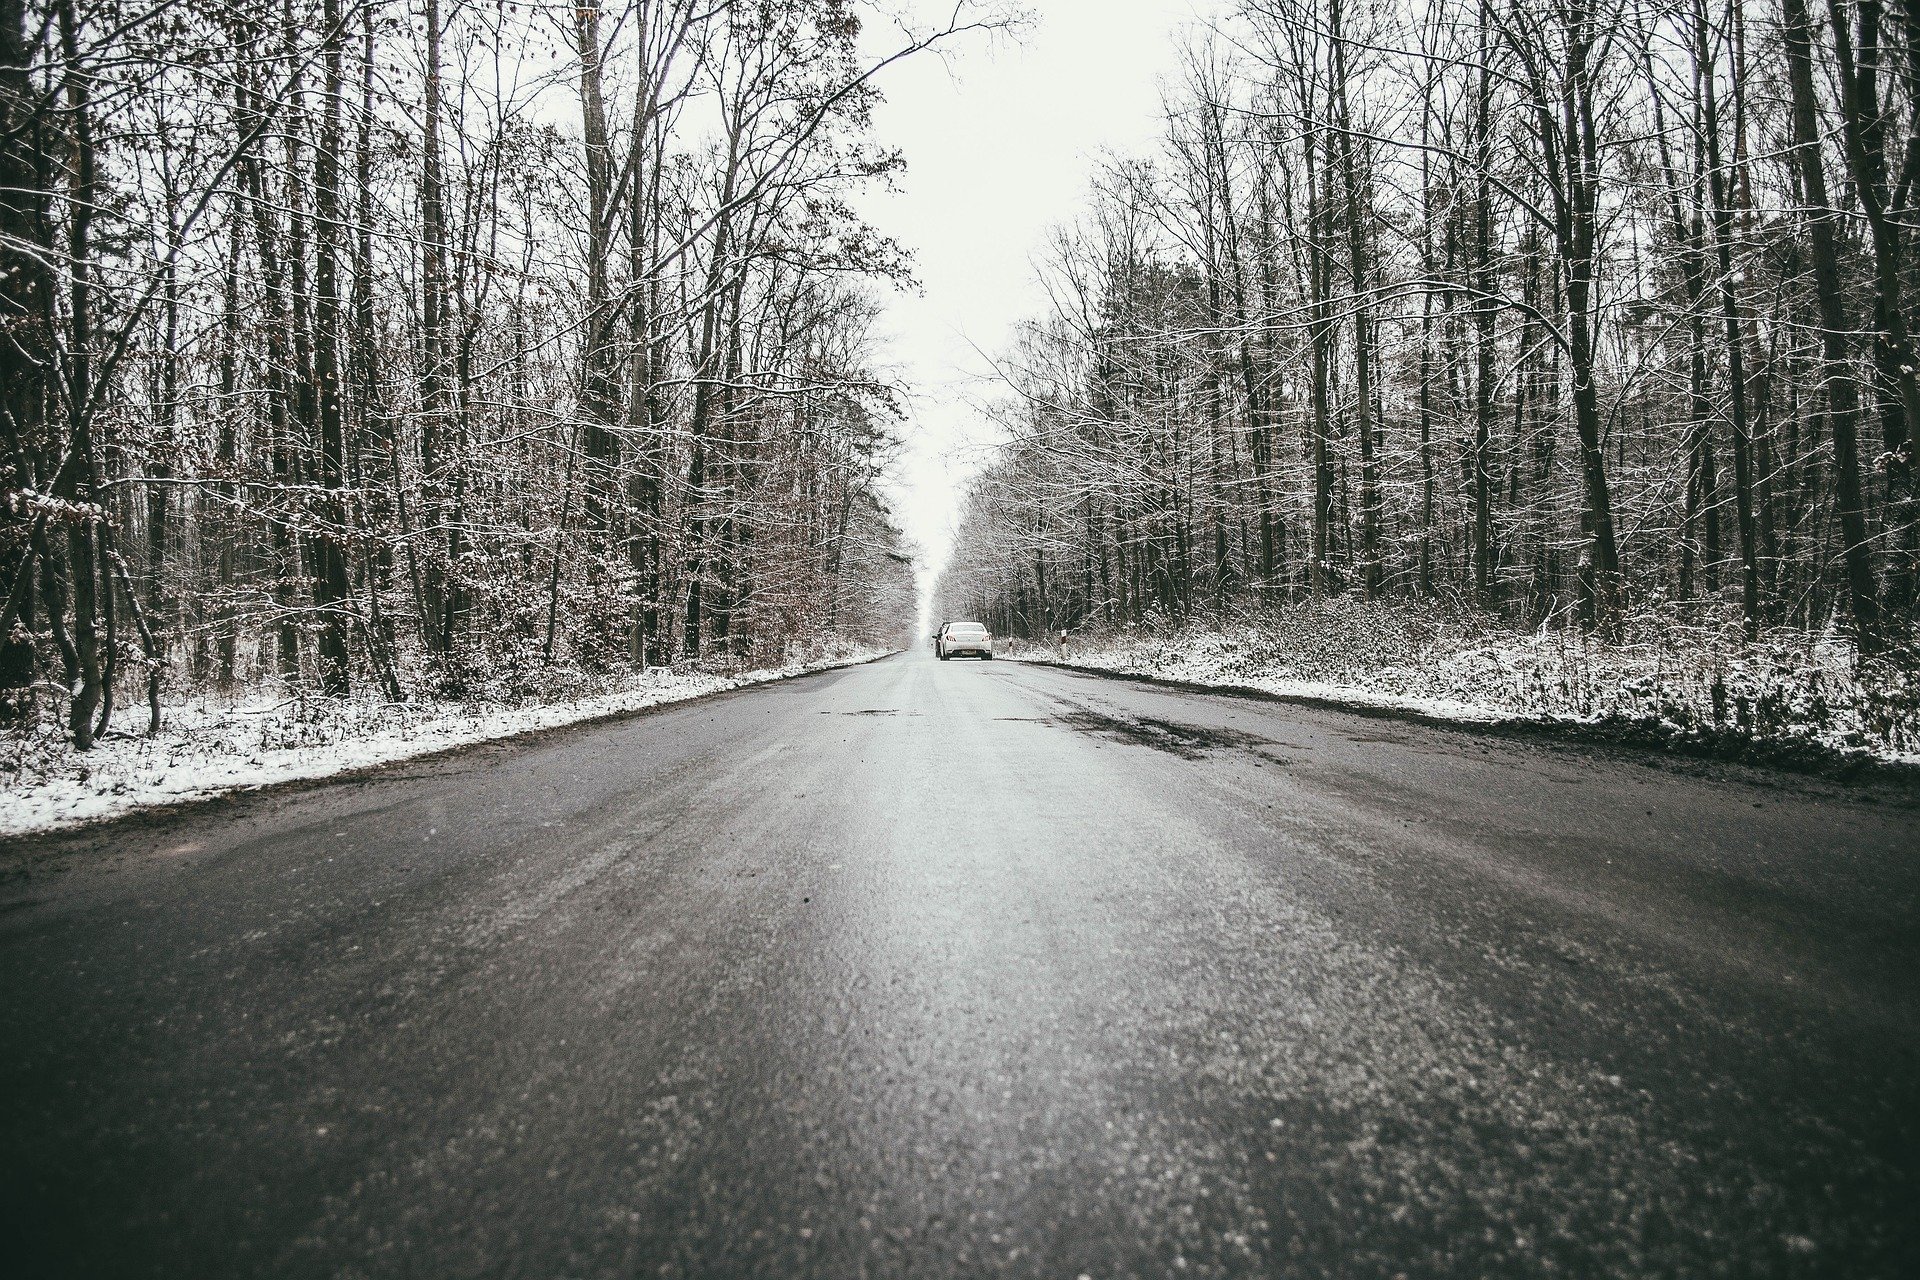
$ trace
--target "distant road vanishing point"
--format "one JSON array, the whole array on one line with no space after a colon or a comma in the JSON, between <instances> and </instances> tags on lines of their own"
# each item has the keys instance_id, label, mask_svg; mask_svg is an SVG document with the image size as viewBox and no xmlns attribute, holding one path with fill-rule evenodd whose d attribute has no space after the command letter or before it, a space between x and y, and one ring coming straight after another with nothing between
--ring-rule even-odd
<instances>
[{"instance_id":1,"label":"distant road vanishing point","mask_svg":"<svg viewBox=\"0 0 1920 1280\"><path fill-rule=\"evenodd\" d=\"M400 767L366 779L274 792L12 845L0 857L0 1197L13 1276L83 1276L1879 1276L1920 1275L1920 810L1910 795L1094 677L1020 663L941 664L924 652Z\"/></svg>"}]
</instances>

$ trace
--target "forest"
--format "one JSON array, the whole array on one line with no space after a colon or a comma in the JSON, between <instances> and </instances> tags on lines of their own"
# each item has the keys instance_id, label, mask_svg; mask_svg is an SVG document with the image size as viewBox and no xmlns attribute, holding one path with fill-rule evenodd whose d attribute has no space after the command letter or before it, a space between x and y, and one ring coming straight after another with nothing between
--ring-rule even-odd
<instances>
[{"instance_id":1,"label":"forest","mask_svg":"<svg viewBox=\"0 0 1920 1280\"><path fill-rule=\"evenodd\" d=\"M1155 151L1106 163L1084 216L1062 226L1043 257L1048 303L1001 365L1003 446L973 486L939 607L1029 637L1260 613L1339 598L1594 638L1687 628L1744 643L1791 632L1845 646L1854 660L1912 669L1920 559L1913 444L1920 404L1911 308L1920 283L1920 8L1863 0L1483 0L1457 6L1354 0L1241 0L1227 19L1193 33L1163 91L1164 138Z\"/></svg>"},{"instance_id":2,"label":"forest","mask_svg":"<svg viewBox=\"0 0 1920 1280\"><path fill-rule=\"evenodd\" d=\"M688 663L769 665L827 642L890 643L913 610L913 557L877 482L899 440L899 393L875 369L880 293L909 279L907 256L848 203L902 164L872 131L876 72L946 41L974 20L962 5L944 27L879 33L894 43L874 53L848 0L584 0L559 6L486 0L0 0L0 592L0 716L13 733L58 733L83 751L114 722L154 729L184 691L265 689L304 699L537 698L616 672Z\"/></svg>"}]
</instances>

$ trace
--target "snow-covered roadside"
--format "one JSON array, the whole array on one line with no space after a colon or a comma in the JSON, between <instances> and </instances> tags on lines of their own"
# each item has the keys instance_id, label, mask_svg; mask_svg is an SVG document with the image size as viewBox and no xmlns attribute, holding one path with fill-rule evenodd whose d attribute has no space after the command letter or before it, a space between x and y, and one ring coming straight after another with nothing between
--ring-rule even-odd
<instances>
[{"instance_id":1,"label":"snow-covered roadside","mask_svg":"<svg viewBox=\"0 0 1920 1280\"><path fill-rule=\"evenodd\" d=\"M1090 647L1083 644L1062 654L1056 649L1036 647L1005 655L1013 660L1072 669L1142 676L1227 690L1248 690L1282 697L1336 703L1434 718L1474 723L1495 723L1534 718L1523 713L1451 699L1390 693L1355 685L1322 682L1247 671L1228 673L1213 653L1177 654L1170 662L1166 645L1153 647L1150 659L1143 654L1144 646Z\"/></svg>"},{"instance_id":2,"label":"snow-covered roadside","mask_svg":"<svg viewBox=\"0 0 1920 1280\"><path fill-rule=\"evenodd\" d=\"M204 702L167 707L160 735L150 738L117 731L85 754L66 752L55 767L35 769L32 777L0 774L0 837L21 835L107 819L141 808L195 800L292 781L320 778L512 735L619 715L826 669L855 665L886 656L887 650L859 648L795 665L728 674L658 669L637 673L617 688L592 697L532 706L439 703L315 705L282 701L222 706ZM121 724L145 716L138 706L122 714Z\"/></svg>"},{"instance_id":3,"label":"snow-covered roadside","mask_svg":"<svg viewBox=\"0 0 1920 1280\"><path fill-rule=\"evenodd\" d=\"M1530 634L1453 620L1412 617L1392 608L1328 602L1217 628L1126 632L1070 639L1067 651L1035 647L1007 655L1023 660L1369 708L1466 723L1549 722L1715 752L1920 766L1920 703L1910 679L1882 672L1863 679L1852 668L1851 653L1823 640L1743 642L1701 632L1606 646L1557 633Z\"/></svg>"}]
</instances>

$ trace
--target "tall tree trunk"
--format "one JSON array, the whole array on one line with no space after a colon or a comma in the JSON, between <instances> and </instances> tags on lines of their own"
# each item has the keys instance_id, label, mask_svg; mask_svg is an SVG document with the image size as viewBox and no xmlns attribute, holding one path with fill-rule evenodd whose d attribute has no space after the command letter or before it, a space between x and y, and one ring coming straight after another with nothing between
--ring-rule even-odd
<instances>
[{"instance_id":1,"label":"tall tree trunk","mask_svg":"<svg viewBox=\"0 0 1920 1280\"><path fill-rule=\"evenodd\" d=\"M343 327L338 272L341 213L339 156L342 144L343 57L340 0L323 0L323 96L321 122L315 150L315 331L313 361L317 388L318 480L328 495L324 520L316 538L314 598L318 620L319 688L326 696L345 697L349 691L349 584L344 543L350 531L345 509L346 451L339 355Z\"/></svg>"},{"instance_id":2,"label":"tall tree trunk","mask_svg":"<svg viewBox=\"0 0 1920 1280\"><path fill-rule=\"evenodd\" d=\"M437 546L427 546L416 585L422 636L430 653L449 654L454 644L455 546L447 517L447 473L455 464L447 438L451 421L447 267L448 229L440 137L443 112L441 59L442 25L440 0L424 0L426 66L423 102L420 184L421 230L421 366L420 371L422 524L430 538L445 539L444 555Z\"/></svg>"},{"instance_id":3,"label":"tall tree trunk","mask_svg":"<svg viewBox=\"0 0 1920 1280\"><path fill-rule=\"evenodd\" d=\"M1486 0L1482 0L1480 15L1480 40L1473 112L1476 183L1473 204L1474 233L1473 317L1475 336L1474 430L1471 454L1472 560L1474 594L1484 606L1494 602L1491 445L1495 387L1495 324L1498 310L1493 243L1492 52L1488 38L1491 19Z\"/></svg>"},{"instance_id":4,"label":"tall tree trunk","mask_svg":"<svg viewBox=\"0 0 1920 1280\"><path fill-rule=\"evenodd\" d=\"M1860 651L1871 655L1883 647L1884 640L1866 519L1857 441L1858 392L1852 373L1849 338L1852 328L1846 309L1836 229L1838 215L1831 202L1819 146L1821 134L1813 72L1810 24L1805 0L1782 0L1783 32L1792 105L1791 118L1793 153L1803 192L1815 295L1820 315L1827 426L1832 440L1835 513L1840 529L1848 595Z\"/></svg>"},{"instance_id":5,"label":"tall tree trunk","mask_svg":"<svg viewBox=\"0 0 1920 1280\"><path fill-rule=\"evenodd\" d=\"M29 50L24 0L0 0L0 332L0 421L8 462L17 470L6 486L9 493L46 484L45 440L54 284L47 265L58 257L45 207L46 173L52 166L44 144L46 128L29 69L34 54ZM38 513L15 520L9 503L0 513L0 534L13 561L0 569L0 587L8 601L0 622L0 688L9 694L0 705L0 719L25 714L38 660L32 640L37 573L51 568L42 551L46 541L45 518Z\"/></svg>"},{"instance_id":6,"label":"tall tree trunk","mask_svg":"<svg viewBox=\"0 0 1920 1280\"><path fill-rule=\"evenodd\" d=\"M81 58L78 24L72 0L58 0L57 17L64 60L64 95L70 123L68 268L69 272L69 354L66 393L71 463L67 491L55 493L85 509L98 501L98 465L95 457L91 418L94 400L93 367L91 224L99 195L93 134L91 76ZM68 523L69 565L73 609L72 644L78 665L69 712L69 732L76 749L86 751L94 744L94 717L105 697L102 658L97 630L99 553L93 516L84 512Z\"/></svg>"},{"instance_id":7,"label":"tall tree trunk","mask_svg":"<svg viewBox=\"0 0 1920 1280\"><path fill-rule=\"evenodd\" d=\"M1350 278L1352 283L1351 313L1354 340L1355 426L1360 448L1360 532L1358 561L1364 596L1371 601L1381 588L1379 481L1375 451L1372 309L1370 303L1372 276L1368 238L1371 204L1356 157L1355 128L1349 103L1349 70L1341 0L1331 0L1329 15L1333 56L1332 105L1336 118L1335 136L1343 182Z\"/></svg>"},{"instance_id":8,"label":"tall tree trunk","mask_svg":"<svg viewBox=\"0 0 1920 1280\"><path fill-rule=\"evenodd\" d=\"M1727 342L1730 415L1732 424L1736 520L1742 572L1742 611L1749 637L1757 635L1760 621L1760 581L1754 503L1753 445L1744 360L1744 336L1733 265L1732 214L1720 144L1717 98L1717 60L1710 51L1704 0L1694 0L1695 54L1700 77L1701 126L1707 152L1709 189L1712 199L1711 217L1720 277L1720 295Z\"/></svg>"}]
</instances>

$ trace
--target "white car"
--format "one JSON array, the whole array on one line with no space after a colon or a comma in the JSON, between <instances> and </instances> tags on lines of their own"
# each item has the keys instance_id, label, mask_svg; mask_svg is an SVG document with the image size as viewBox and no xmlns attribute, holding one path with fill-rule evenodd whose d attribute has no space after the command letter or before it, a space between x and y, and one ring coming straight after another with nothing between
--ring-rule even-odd
<instances>
[{"instance_id":1,"label":"white car","mask_svg":"<svg viewBox=\"0 0 1920 1280\"><path fill-rule=\"evenodd\" d=\"M949 622L941 628L936 640L936 651L941 661L962 655L973 655L989 661L993 659L993 643L991 635L984 626L975 621Z\"/></svg>"}]
</instances>

